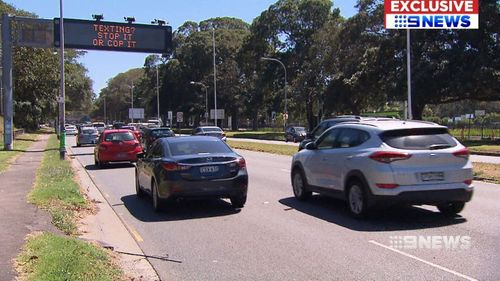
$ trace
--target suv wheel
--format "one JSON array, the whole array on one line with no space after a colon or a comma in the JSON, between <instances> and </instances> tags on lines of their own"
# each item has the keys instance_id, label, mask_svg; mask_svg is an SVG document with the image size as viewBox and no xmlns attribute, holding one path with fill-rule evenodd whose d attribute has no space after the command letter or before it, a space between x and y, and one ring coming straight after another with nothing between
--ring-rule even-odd
<instances>
[{"instance_id":1,"label":"suv wheel","mask_svg":"<svg viewBox=\"0 0 500 281\"><path fill-rule=\"evenodd\" d=\"M365 217L367 212L368 202L366 195L366 190L363 184L358 181L351 181L348 185L347 199L349 210L352 216L356 218L361 218Z\"/></svg>"},{"instance_id":2,"label":"suv wheel","mask_svg":"<svg viewBox=\"0 0 500 281\"><path fill-rule=\"evenodd\" d=\"M292 178L292 184L294 196L300 201L304 201L310 198L312 194L312 192L307 190L306 187L307 185L303 172L299 169L298 168L293 171Z\"/></svg>"},{"instance_id":3,"label":"suv wheel","mask_svg":"<svg viewBox=\"0 0 500 281\"><path fill-rule=\"evenodd\" d=\"M437 205L438 210L442 213L447 216L454 216L459 213L463 210L465 206L465 202L448 202L446 203L445 203Z\"/></svg>"}]
</instances>

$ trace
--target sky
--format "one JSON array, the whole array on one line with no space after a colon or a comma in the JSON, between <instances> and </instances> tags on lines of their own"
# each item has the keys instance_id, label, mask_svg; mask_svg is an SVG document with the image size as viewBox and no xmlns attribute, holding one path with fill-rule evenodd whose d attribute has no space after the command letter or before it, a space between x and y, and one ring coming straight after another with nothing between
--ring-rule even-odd
<instances>
[{"instance_id":1,"label":"sky","mask_svg":"<svg viewBox=\"0 0 500 281\"><path fill-rule=\"evenodd\" d=\"M64 18L92 20L92 14L103 14L105 21L118 22L124 22L124 17L135 17L136 23L148 24L155 19L163 19L171 25L174 31L187 20L197 22L216 17L234 17L250 23L265 10L277 0L152 0L63 0L63 14ZM79 61L87 68L89 77L93 80L93 90L97 95L103 87L107 87L107 81L119 74L133 68L141 68L144 64L144 59L150 54L138 53L103 51L89 51ZM51 19L60 16L60 1L56 0L3 0L15 7L35 14L44 19ZM356 11L354 7L356 0L339 0L334 2L334 7L339 8L343 17L351 17Z\"/></svg>"}]
</instances>

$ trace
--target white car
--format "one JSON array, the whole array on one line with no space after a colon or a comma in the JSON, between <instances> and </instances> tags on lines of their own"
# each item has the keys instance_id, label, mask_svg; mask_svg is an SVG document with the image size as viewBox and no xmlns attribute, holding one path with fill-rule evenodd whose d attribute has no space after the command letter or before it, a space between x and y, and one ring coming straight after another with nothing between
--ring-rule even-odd
<instances>
[{"instance_id":1,"label":"white car","mask_svg":"<svg viewBox=\"0 0 500 281\"><path fill-rule=\"evenodd\" d=\"M372 206L379 205L405 204L412 205L428 204L437 206L440 211L447 215L454 215L460 212L472 197L473 191L472 179L473 179L472 165L469 159L469 150L448 133L448 129L435 123L420 121L376 120L339 124L325 131L317 140L306 145L306 149L295 154L292 161L291 176L294 195L300 200L306 200L314 191L347 200L349 209L354 217L364 217Z\"/></svg>"},{"instance_id":2,"label":"white car","mask_svg":"<svg viewBox=\"0 0 500 281\"><path fill-rule=\"evenodd\" d=\"M66 136L67 135L76 135L78 134L78 130L77 130L76 126L72 125L65 125Z\"/></svg>"}]
</instances>

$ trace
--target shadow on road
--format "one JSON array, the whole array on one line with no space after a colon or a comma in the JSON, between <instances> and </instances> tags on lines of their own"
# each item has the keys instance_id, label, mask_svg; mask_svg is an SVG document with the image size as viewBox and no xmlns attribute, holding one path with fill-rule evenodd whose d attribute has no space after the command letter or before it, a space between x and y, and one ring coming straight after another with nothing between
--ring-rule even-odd
<instances>
[{"instance_id":1,"label":"shadow on road","mask_svg":"<svg viewBox=\"0 0 500 281\"><path fill-rule=\"evenodd\" d=\"M316 195L306 202L302 202L293 197L286 198L279 200L280 203L291 208L317 218L357 231L380 232L387 231L410 230L434 228L463 223L467 220L460 216L452 218L447 217L436 211L435 212L414 206L405 206L393 207L385 209L374 210L372 215L363 220L354 219L350 215L344 201L330 198L324 196Z\"/></svg>"},{"instance_id":2,"label":"shadow on road","mask_svg":"<svg viewBox=\"0 0 500 281\"><path fill-rule=\"evenodd\" d=\"M106 164L103 168L99 168L95 165L94 164L90 164L85 166L85 169L90 171L99 170L115 169L126 168L130 168L134 167L134 164L128 163L114 163L112 164ZM94 155L92 154L73 154L74 156L87 155Z\"/></svg>"},{"instance_id":3,"label":"shadow on road","mask_svg":"<svg viewBox=\"0 0 500 281\"><path fill-rule=\"evenodd\" d=\"M68 154L68 156L72 157L83 156L87 156L94 155L94 153L76 153L72 154Z\"/></svg>"},{"instance_id":4,"label":"shadow on road","mask_svg":"<svg viewBox=\"0 0 500 281\"><path fill-rule=\"evenodd\" d=\"M230 203L220 199L192 200L184 200L168 201L163 203L164 205L160 212L155 212L152 207L152 202L150 197L139 198L135 195L128 195L121 198L124 205L133 216L137 219L144 222L171 221L176 221L203 218L217 217L237 214L241 211L232 207Z\"/></svg>"}]
</instances>

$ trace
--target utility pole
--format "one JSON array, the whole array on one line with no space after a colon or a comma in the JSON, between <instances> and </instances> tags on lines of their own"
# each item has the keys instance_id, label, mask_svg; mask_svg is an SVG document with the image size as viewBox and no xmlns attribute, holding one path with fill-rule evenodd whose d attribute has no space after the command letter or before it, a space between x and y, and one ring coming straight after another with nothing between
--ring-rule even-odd
<instances>
[{"instance_id":1,"label":"utility pole","mask_svg":"<svg viewBox=\"0 0 500 281\"><path fill-rule=\"evenodd\" d=\"M60 139L60 145L59 149L60 153L60 159L64 161L66 151L65 147L66 143L65 120L65 74L64 59L65 61L64 52L64 33L63 20L64 22L63 13L63 0L60 0L60 89L59 112L59 116L60 136L59 141Z\"/></svg>"}]
</instances>

